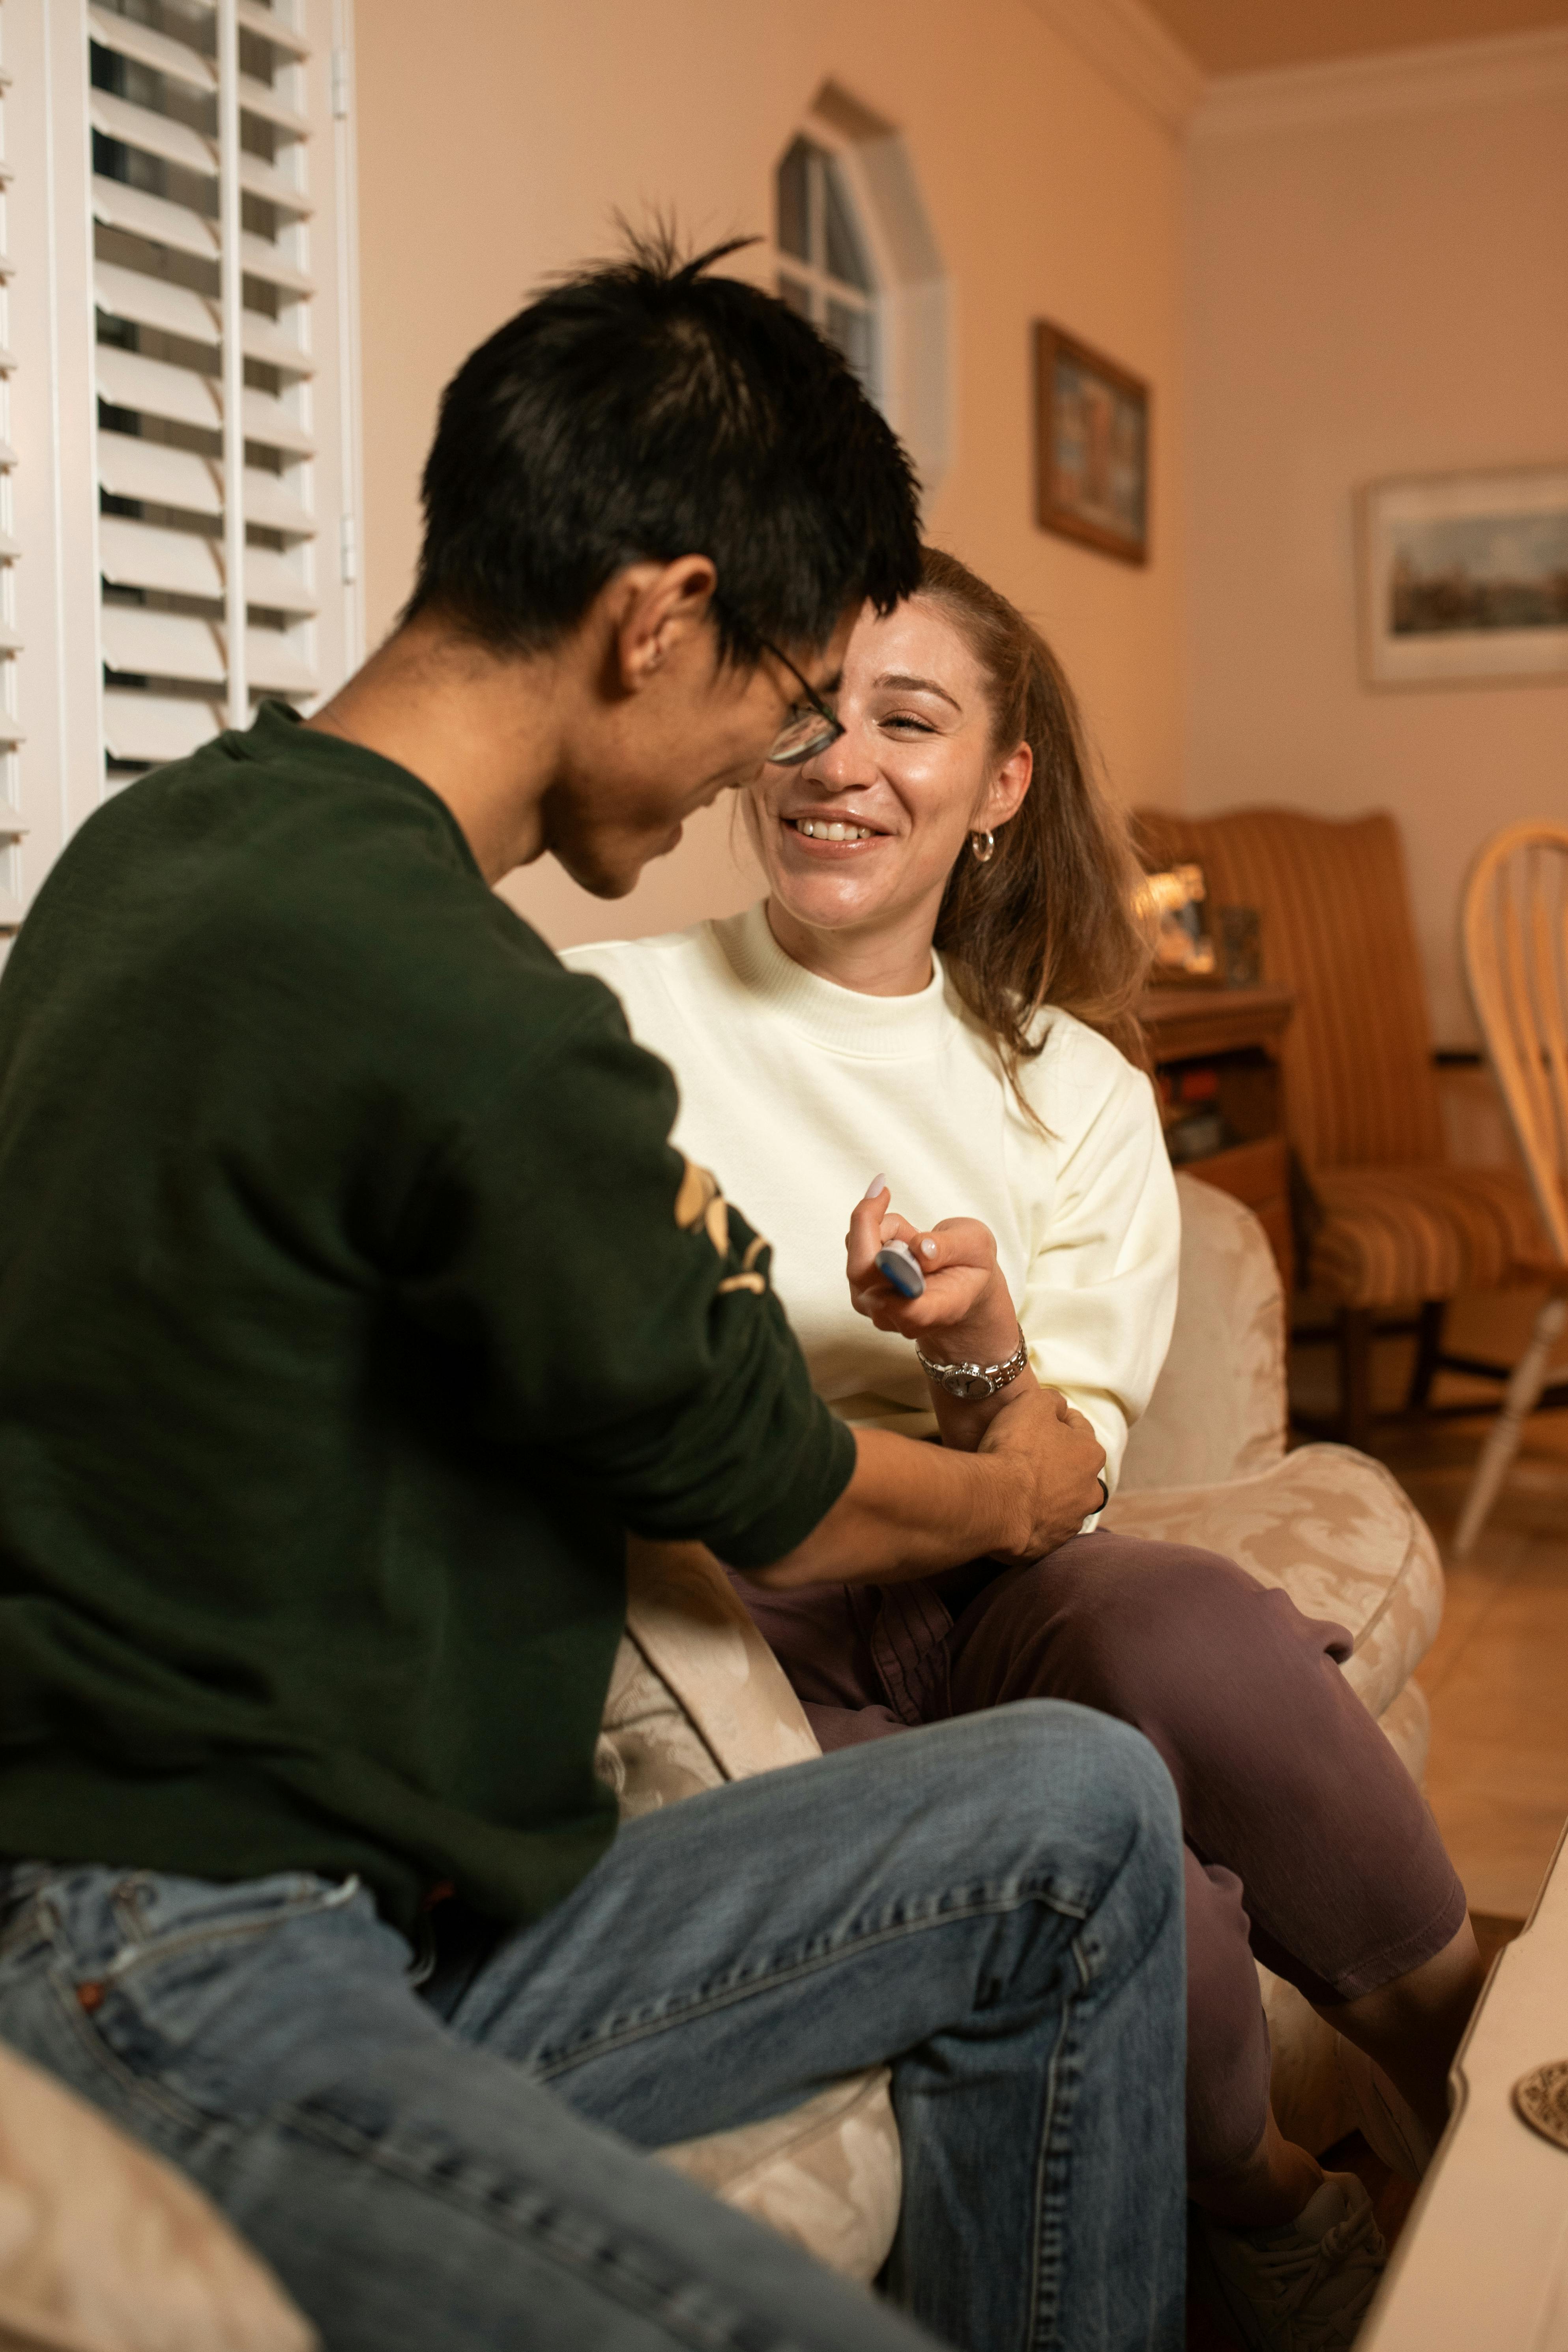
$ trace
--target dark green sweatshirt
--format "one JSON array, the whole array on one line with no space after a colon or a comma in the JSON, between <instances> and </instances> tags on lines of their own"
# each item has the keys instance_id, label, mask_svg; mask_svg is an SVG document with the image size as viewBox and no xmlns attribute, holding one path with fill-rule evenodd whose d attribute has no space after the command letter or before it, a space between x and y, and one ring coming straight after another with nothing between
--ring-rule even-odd
<instances>
[{"instance_id":1,"label":"dark green sweatshirt","mask_svg":"<svg viewBox=\"0 0 1568 2352\"><path fill-rule=\"evenodd\" d=\"M481 1910L526 1920L563 1896L607 1845L615 1816L590 1763L625 1601L623 1530L703 1539L736 1566L765 1564L808 1535L848 1480L852 1441L818 1402L742 1219L716 1206L667 1141L677 1097L667 1068L631 1043L616 1002L597 980L573 974L486 887L446 806L413 775L268 707L254 725L127 789L83 826L40 892L0 982L0 1856L127 1864L230 1881L289 1869L363 1875L403 1925L432 1884L449 1879Z\"/></svg>"}]
</instances>

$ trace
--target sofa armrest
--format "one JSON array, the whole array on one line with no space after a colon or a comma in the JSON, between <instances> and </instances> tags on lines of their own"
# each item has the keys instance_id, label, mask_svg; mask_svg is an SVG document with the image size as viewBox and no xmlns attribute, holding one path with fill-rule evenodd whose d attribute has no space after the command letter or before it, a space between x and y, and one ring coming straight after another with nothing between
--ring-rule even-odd
<instances>
[{"instance_id":1,"label":"sofa armrest","mask_svg":"<svg viewBox=\"0 0 1568 2352\"><path fill-rule=\"evenodd\" d=\"M312 2352L319 2340L261 2260L247 2247L198 2189L150 2150L132 2140L86 2101L9 2048L0 2047L0 2343L16 2352Z\"/></svg>"},{"instance_id":2,"label":"sofa armrest","mask_svg":"<svg viewBox=\"0 0 1568 2352\"><path fill-rule=\"evenodd\" d=\"M1211 1485L1264 1471L1284 1455L1287 1423L1284 1295L1278 1265L1259 1221L1242 1202L1209 1185L1178 1174L1182 1232L1178 1304L1170 1349L1149 1405L1131 1432L1117 1492L1177 1486Z\"/></svg>"},{"instance_id":3,"label":"sofa armrest","mask_svg":"<svg viewBox=\"0 0 1568 2352\"><path fill-rule=\"evenodd\" d=\"M1351 1633L1355 1652L1343 1669L1345 1681L1375 1717L1384 1716L1436 1637L1443 1605L1443 1574L1434 1538L1404 1491L1384 1466L1350 1448L1325 1444L1302 1447L1260 1475L1220 1484L1115 1495L1104 1520L1119 1533L1200 1547L1234 1560L1263 1584L1282 1589L1305 1615L1342 1623Z\"/></svg>"},{"instance_id":4,"label":"sofa armrest","mask_svg":"<svg viewBox=\"0 0 1568 2352\"><path fill-rule=\"evenodd\" d=\"M699 1543L652 1543L632 1536L627 1540L627 1625L614 1664L595 1759L596 1774L616 1794L622 1818L631 1818L721 1783L817 1757L821 1749L789 1681L711 1553Z\"/></svg>"}]
</instances>

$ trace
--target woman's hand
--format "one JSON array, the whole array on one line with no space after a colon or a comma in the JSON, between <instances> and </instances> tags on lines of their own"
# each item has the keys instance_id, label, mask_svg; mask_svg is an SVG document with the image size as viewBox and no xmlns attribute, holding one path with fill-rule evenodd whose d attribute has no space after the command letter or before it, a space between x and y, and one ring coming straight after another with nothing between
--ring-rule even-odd
<instances>
[{"instance_id":1,"label":"woman's hand","mask_svg":"<svg viewBox=\"0 0 1568 2352\"><path fill-rule=\"evenodd\" d=\"M948 1364L1002 1365L1015 1355L1019 1340L1019 1319L997 1263L994 1237L984 1223L970 1218L945 1219L923 1234L893 1211L885 1180L878 1178L852 1213L846 1247L852 1304L879 1328L912 1339L930 1360ZM953 1398L938 1381L931 1381L930 1393L942 1443L954 1450L973 1453L1003 1408L1037 1386L1027 1364L1005 1387L981 1400ZM925 1290L911 1300L899 1293L875 1265L876 1252L894 1240L905 1242L924 1274Z\"/></svg>"},{"instance_id":2,"label":"woman's hand","mask_svg":"<svg viewBox=\"0 0 1568 2352\"><path fill-rule=\"evenodd\" d=\"M1011 1356L1017 1343L1018 1318L997 1264L994 1238L986 1225L973 1218L946 1218L923 1234L893 1211L885 1180L879 1178L852 1213L847 1241L847 1276L853 1306L878 1328L916 1341L927 1356L952 1362L998 1362ZM923 1294L914 1300L902 1297L875 1266L876 1253L895 1240L905 1243L921 1266L926 1283Z\"/></svg>"}]
</instances>

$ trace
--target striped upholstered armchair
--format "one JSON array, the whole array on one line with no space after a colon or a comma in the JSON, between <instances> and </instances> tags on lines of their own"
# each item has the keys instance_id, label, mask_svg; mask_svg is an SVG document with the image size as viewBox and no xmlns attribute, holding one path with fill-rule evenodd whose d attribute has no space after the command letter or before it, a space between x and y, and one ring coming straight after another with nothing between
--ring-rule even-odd
<instances>
[{"instance_id":1,"label":"striped upholstered armchair","mask_svg":"<svg viewBox=\"0 0 1568 2352\"><path fill-rule=\"evenodd\" d=\"M1522 1172L1450 1167L1445 1158L1432 1043L1397 827L1385 813L1342 823L1267 806L1202 818L1146 810L1138 818L1140 848L1151 870L1191 860L1205 869L1211 906L1243 903L1260 911L1265 978L1294 989L1297 1007L1282 1047L1287 1130L1308 1183L1302 1269L1305 1285L1338 1309L1342 1436L1364 1446L1371 1416L1370 1346L1380 1311L1418 1306L1418 1346L1409 1404L1422 1407L1441 1363L1444 1307L1459 1292L1500 1287L1544 1246Z\"/></svg>"}]
</instances>

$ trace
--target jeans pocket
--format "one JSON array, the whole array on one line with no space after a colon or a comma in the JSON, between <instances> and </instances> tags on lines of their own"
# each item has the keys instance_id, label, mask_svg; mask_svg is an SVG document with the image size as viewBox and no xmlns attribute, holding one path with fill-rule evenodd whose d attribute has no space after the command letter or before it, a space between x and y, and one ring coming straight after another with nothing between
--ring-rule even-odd
<instances>
[{"instance_id":1,"label":"jeans pocket","mask_svg":"<svg viewBox=\"0 0 1568 2352\"><path fill-rule=\"evenodd\" d=\"M105 1973L120 1979L146 1964L163 1962L184 1949L226 1943L262 1934L292 1919L339 1907L359 1893L357 1877L336 1883L308 1873L282 1873L261 1880L217 1883L138 1871L115 1877L108 1893L120 1943Z\"/></svg>"},{"instance_id":2,"label":"jeans pocket","mask_svg":"<svg viewBox=\"0 0 1568 2352\"><path fill-rule=\"evenodd\" d=\"M217 1884L142 1872L93 1874L90 1888L79 1878L56 1885L43 1897L56 1922L55 1953L59 1990L86 2017L105 2054L135 2077L157 2077L189 2104L207 2111L232 2112L234 2082L267 2026L296 2000L304 1946L322 1931L353 1925L373 1937L383 1934L370 1899L355 1877L337 1884L308 1874L286 1874L258 1881Z\"/></svg>"}]
</instances>

